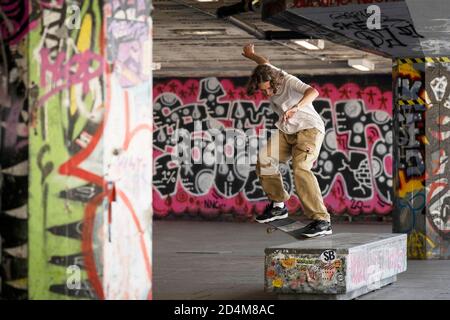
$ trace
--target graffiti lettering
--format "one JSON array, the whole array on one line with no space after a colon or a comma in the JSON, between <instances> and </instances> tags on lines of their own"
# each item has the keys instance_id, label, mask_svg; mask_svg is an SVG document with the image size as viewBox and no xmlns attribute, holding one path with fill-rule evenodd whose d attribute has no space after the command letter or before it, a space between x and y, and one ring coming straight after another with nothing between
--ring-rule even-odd
<instances>
[{"instance_id":1,"label":"graffiti lettering","mask_svg":"<svg viewBox=\"0 0 450 320\"><path fill-rule=\"evenodd\" d=\"M185 83L175 80L157 82L154 88L154 149L155 173L153 178L154 192L154 207L157 214L166 215L172 212L182 213L184 209L199 212L227 212L231 210L241 215L252 214L265 198L255 172L253 161L239 165L240 158L238 138L228 143L227 133L239 133L234 128L246 131L253 130L255 138L260 138L264 128L271 128L276 121L276 116L261 95L252 100L241 98L243 89L235 86L230 80L219 81L216 77L197 80L189 80ZM352 83L339 89L316 85L322 91L321 98L313 102L326 124L326 133L321 152L314 168L327 206L335 215L346 211L355 214L377 212L388 213L392 202L392 124L389 111L390 96L373 87L362 89ZM288 163L280 166L286 190L291 194L294 190ZM218 141L223 150L215 148L221 155L233 154L231 163L219 163L215 154L208 151ZM196 158L197 162L178 165L173 156L181 154ZM206 205L214 193L220 196L220 209ZM289 209L295 211L301 208L298 198L294 196L288 201ZM248 154L250 149L258 147L258 140L246 139L244 151ZM213 129L217 130L218 134L205 136Z\"/></svg>"},{"instance_id":2,"label":"graffiti lettering","mask_svg":"<svg viewBox=\"0 0 450 320\"><path fill-rule=\"evenodd\" d=\"M394 229L403 232L408 232L408 256L415 259L448 258L448 253L450 234L450 183L450 172L448 162L448 151L450 147L450 127L448 123L450 119L450 89L447 84L450 77L448 66L437 63L420 64L416 63L403 68L401 73L395 81L399 84L398 91L399 98L403 100L420 98L430 103L423 105L397 105L395 115L397 119L395 128L398 138L396 142L399 148L396 148L399 172L398 171L399 186L397 190L399 197L395 203L396 213L394 221ZM424 73L425 78L416 80ZM409 89L410 82L415 84Z\"/></svg>"},{"instance_id":3,"label":"graffiti lettering","mask_svg":"<svg viewBox=\"0 0 450 320\"><path fill-rule=\"evenodd\" d=\"M52 96L64 89L77 84L81 84L82 88L83 94L88 94L90 81L100 76L103 72L103 57L88 50L82 53L72 56L69 61L65 62L66 54L63 52L59 53L54 63L51 62L49 58L49 51L47 48L43 48L40 53L41 61L40 85L46 87L48 83L50 83L55 86L41 97L38 106L42 105ZM47 80L50 74L52 80ZM91 66L97 62L97 66Z\"/></svg>"}]
</instances>

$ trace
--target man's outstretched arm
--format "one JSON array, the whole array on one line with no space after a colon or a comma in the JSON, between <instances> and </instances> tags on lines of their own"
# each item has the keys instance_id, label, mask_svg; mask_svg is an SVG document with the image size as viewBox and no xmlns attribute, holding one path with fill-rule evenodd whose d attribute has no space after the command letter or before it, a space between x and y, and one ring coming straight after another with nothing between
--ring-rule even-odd
<instances>
[{"instance_id":1,"label":"man's outstretched arm","mask_svg":"<svg viewBox=\"0 0 450 320\"><path fill-rule=\"evenodd\" d=\"M269 60L266 58L262 56L255 53L253 44L248 44L243 47L243 51L242 55L247 58L254 61L255 62L259 65L267 63L269 63Z\"/></svg>"}]
</instances>

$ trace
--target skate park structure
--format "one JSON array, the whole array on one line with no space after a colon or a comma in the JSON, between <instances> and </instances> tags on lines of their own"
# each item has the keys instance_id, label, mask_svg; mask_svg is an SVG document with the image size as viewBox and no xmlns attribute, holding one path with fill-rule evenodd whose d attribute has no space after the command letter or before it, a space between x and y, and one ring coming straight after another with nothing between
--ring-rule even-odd
<instances>
[{"instance_id":1,"label":"skate park structure","mask_svg":"<svg viewBox=\"0 0 450 320\"><path fill-rule=\"evenodd\" d=\"M5 299L146 299L152 298L152 205L151 195L152 107L152 40L151 1L1 1L1 86L0 90L2 118L1 146L2 166L0 230L1 235L1 297Z\"/></svg>"},{"instance_id":2,"label":"skate park structure","mask_svg":"<svg viewBox=\"0 0 450 320\"><path fill-rule=\"evenodd\" d=\"M441 1L424 2L420 1L305 1L263 1L262 16L264 20L294 31L302 33L311 38L322 38L345 44L352 47L392 58L393 109L394 131L393 129L394 155L393 186L394 190L393 211L393 233L407 233L410 241L421 234L421 252L411 252L410 258L435 259L449 259L449 219L448 221L450 168L448 164L448 124L450 113L448 78L449 74L450 50L445 44L448 40L448 32L444 32L442 22L447 21L448 3ZM379 13L379 26L370 26L370 11ZM273 261L266 256L266 269ZM300 255L306 253L299 249L295 253ZM338 242L329 244L339 249ZM370 269L366 268L366 277L369 277ZM375 5L375 9L368 11L371 4ZM383 269L382 264L376 264L377 268ZM290 253L292 249L287 249L282 252ZM266 249L271 253L274 248ZM301 245L307 251L307 246Z\"/></svg>"}]
</instances>

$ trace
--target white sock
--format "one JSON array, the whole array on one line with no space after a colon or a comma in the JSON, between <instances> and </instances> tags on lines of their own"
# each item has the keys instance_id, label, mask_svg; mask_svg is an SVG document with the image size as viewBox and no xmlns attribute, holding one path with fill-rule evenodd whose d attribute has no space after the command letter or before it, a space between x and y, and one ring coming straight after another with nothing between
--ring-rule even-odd
<instances>
[{"instance_id":1,"label":"white sock","mask_svg":"<svg viewBox=\"0 0 450 320\"><path fill-rule=\"evenodd\" d=\"M284 208L284 202L274 202L273 206L275 207Z\"/></svg>"}]
</instances>

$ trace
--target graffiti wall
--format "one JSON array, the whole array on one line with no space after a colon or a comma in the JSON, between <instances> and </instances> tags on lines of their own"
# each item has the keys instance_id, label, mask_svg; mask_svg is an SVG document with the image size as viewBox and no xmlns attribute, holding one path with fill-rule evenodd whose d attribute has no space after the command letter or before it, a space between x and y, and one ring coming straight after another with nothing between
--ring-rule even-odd
<instances>
[{"instance_id":1,"label":"graffiti wall","mask_svg":"<svg viewBox=\"0 0 450 320\"><path fill-rule=\"evenodd\" d=\"M151 31L151 3L147 0L110 0L104 1L37 1L40 12L35 27L29 35L29 81L32 92L29 102L33 121L30 129L29 248L29 298L34 299L151 299L152 252L151 247L151 128ZM128 174L131 167L134 174Z\"/></svg>"},{"instance_id":2,"label":"graffiti wall","mask_svg":"<svg viewBox=\"0 0 450 320\"><path fill-rule=\"evenodd\" d=\"M153 205L156 216L164 218L170 215L200 216L207 218L216 218L223 214L230 214L237 219L249 219L255 213L261 213L267 203L255 172L255 163L246 165L220 164L210 160L207 155L208 143L198 141L205 130L213 128L220 132L216 138L220 141L224 140L228 131L239 129L243 131L253 130L256 135L264 129L272 129L278 117L270 109L269 102L259 94L251 98L245 95L246 78L212 78L155 79L153 100L155 125L153 139L154 150ZM300 78L320 91L320 96L313 104L325 121L326 134L321 152L314 168L328 210L335 215L345 214L354 216L371 215L381 216L390 215L392 208L392 103L391 76L379 76L369 77L328 77ZM193 153L203 154L204 161L180 166L172 160L179 144L174 137L174 132L182 127L191 137ZM291 172L285 164L281 168L287 191L292 195L287 204L289 211L293 213L301 210L301 205L295 193ZM247 141L250 146L253 141Z\"/></svg>"},{"instance_id":3,"label":"graffiti wall","mask_svg":"<svg viewBox=\"0 0 450 320\"><path fill-rule=\"evenodd\" d=\"M27 69L27 43L26 35L33 26L34 10L28 2L21 3L16 1L2 1L0 5L0 64L0 204L0 246L1 250L0 259L0 296L4 299L27 299L27 203L28 195L28 125L30 118L28 106Z\"/></svg>"},{"instance_id":4,"label":"graffiti wall","mask_svg":"<svg viewBox=\"0 0 450 320\"><path fill-rule=\"evenodd\" d=\"M427 58L427 64L424 59L418 59L413 63L408 59L397 59L398 64L394 69L395 97L394 128L397 138L394 142L396 153L394 220L394 231L408 233L408 257L419 259L437 258L446 259L450 258L450 194L449 190L450 170L448 164L449 142L450 98L450 88L447 83L450 78L450 65L446 63L441 63L432 58Z\"/></svg>"}]
</instances>

